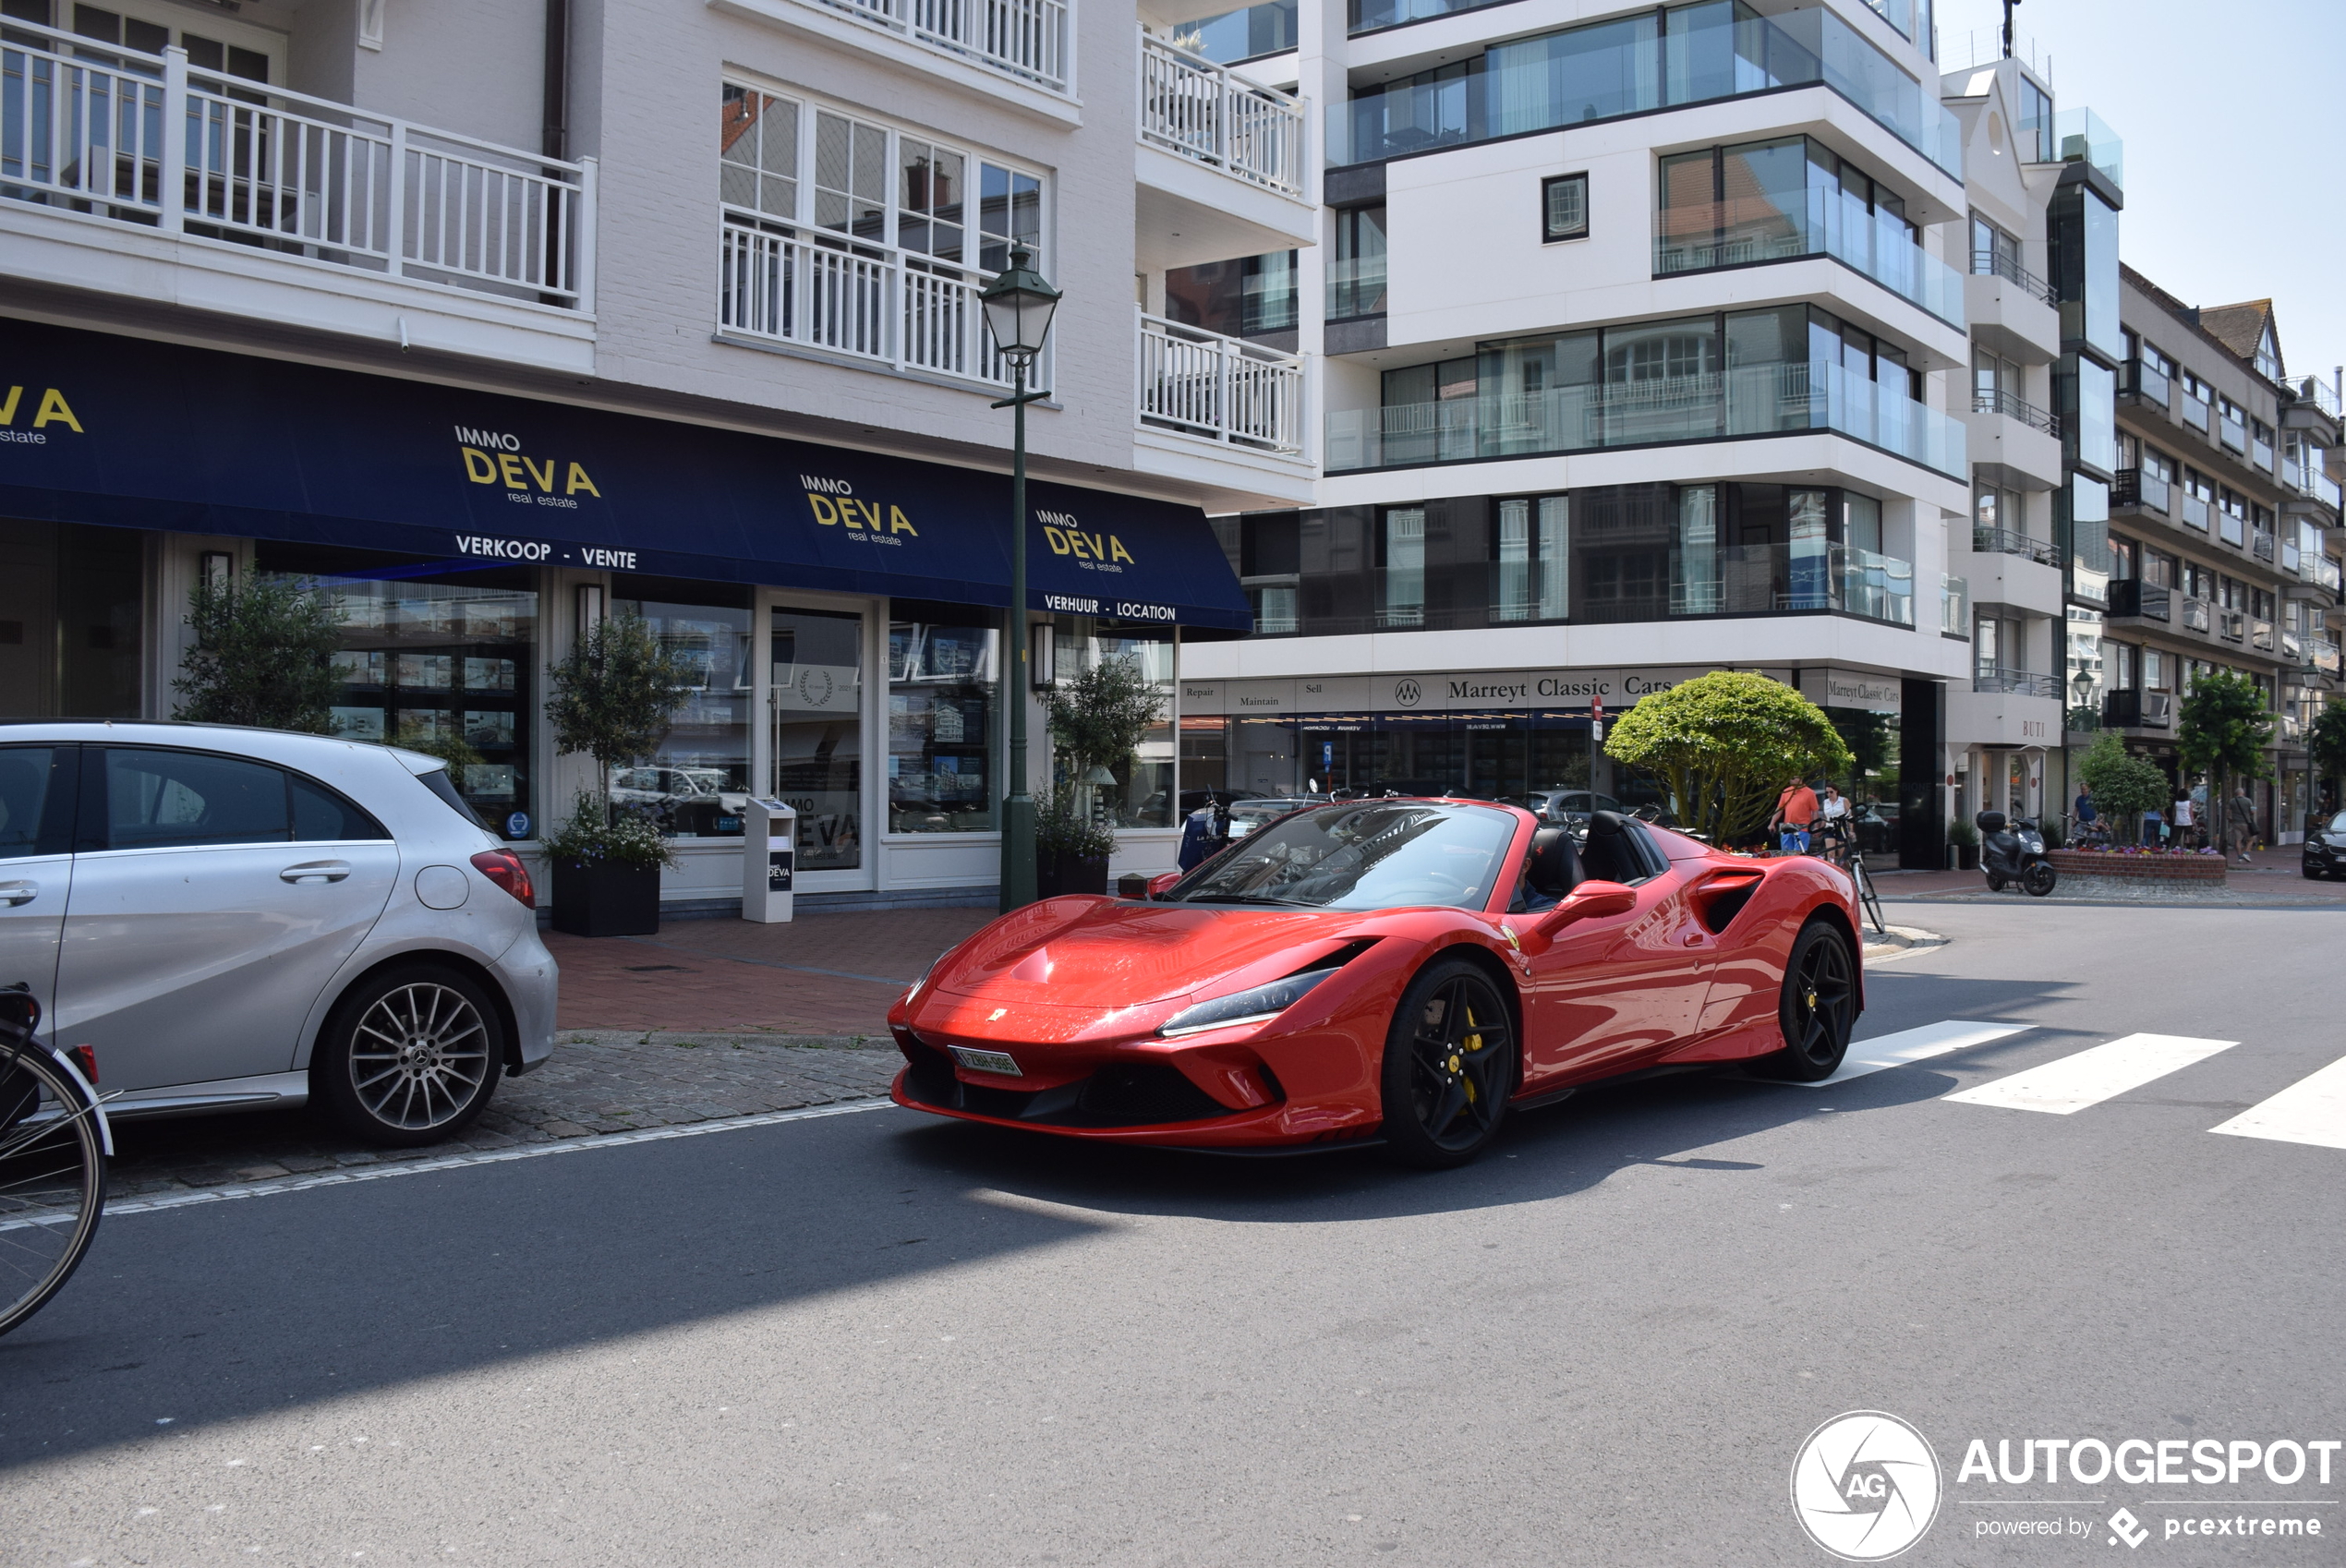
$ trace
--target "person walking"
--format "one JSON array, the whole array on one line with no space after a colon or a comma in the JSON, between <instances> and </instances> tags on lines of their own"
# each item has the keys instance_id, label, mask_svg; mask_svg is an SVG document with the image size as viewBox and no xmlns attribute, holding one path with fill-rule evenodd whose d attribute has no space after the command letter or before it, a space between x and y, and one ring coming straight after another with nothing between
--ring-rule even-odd
<instances>
[{"instance_id":1,"label":"person walking","mask_svg":"<svg viewBox=\"0 0 2346 1568\"><path fill-rule=\"evenodd\" d=\"M1811 826L1819 813L1818 798L1802 778L1796 776L1790 780L1782 792L1769 825L1771 831L1778 835L1780 851L1786 854L1807 853L1809 848Z\"/></svg>"},{"instance_id":2,"label":"person walking","mask_svg":"<svg viewBox=\"0 0 2346 1568\"><path fill-rule=\"evenodd\" d=\"M2226 815L2231 851L2237 855L2239 863L2250 864L2248 848L2255 831L2255 810L2244 782L2237 785L2235 793L2226 803Z\"/></svg>"},{"instance_id":3,"label":"person walking","mask_svg":"<svg viewBox=\"0 0 2346 1568\"><path fill-rule=\"evenodd\" d=\"M1851 820L1849 802L1842 796L1834 785L1827 783L1820 788L1816 823L1820 848L1825 857L1836 864L1845 865L1850 837Z\"/></svg>"},{"instance_id":4,"label":"person walking","mask_svg":"<svg viewBox=\"0 0 2346 1568\"><path fill-rule=\"evenodd\" d=\"M2176 843L2179 848L2194 848L2194 834L2197 814L2195 802L2188 791L2180 791L2172 803L2172 818L2176 831Z\"/></svg>"}]
</instances>

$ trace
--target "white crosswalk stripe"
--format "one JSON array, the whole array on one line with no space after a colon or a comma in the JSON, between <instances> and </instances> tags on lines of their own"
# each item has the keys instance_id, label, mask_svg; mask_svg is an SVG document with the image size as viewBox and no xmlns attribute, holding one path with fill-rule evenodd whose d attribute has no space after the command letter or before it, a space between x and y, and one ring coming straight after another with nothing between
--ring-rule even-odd
<instances>
[{"instance_id":1,"label":"white crosswalk stripe","mask_svg":"<svg viewBox=\"0 0 2346 1568\"><path fill-rule=\"evenodd\" d=\"M2021 1072L1945 1096L1953 1102L2068 1116L2154 1081L2234 1046L2236 1042L2136 1032Z\"/></svg>"},{"instance_id":2,"label":"white crosswalk stripe","mask_svg":"<svg viewBox=\"0 0 2346 1568\"><path fill-rule=\"evenodd\" d=\"M2346 1058L2340 1058L2210 1130L2216 1133L2346 1149Z\"/></svg>"},{"instance_id":3,"label":"white crosswalk stripe","mask_svg":"<svg viewBox=\"0 0 2346 1568\"><path fill-rule=\"evenodd\" d=\"M2031 1026L1946 1019L1936 1023L1851 1043L1842 1066L1826 1079L1794 1086L1812 1089L1832 1087L1884 1069L1900 1067L2023 1032Z\"/></svg>"}]
</instances>

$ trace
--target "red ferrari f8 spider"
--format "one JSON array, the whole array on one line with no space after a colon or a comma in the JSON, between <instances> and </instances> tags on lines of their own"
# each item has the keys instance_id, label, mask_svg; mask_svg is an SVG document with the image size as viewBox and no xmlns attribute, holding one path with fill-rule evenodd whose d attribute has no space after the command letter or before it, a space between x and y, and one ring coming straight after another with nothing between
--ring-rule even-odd
<instances>
[{"instance_id":1,"label":"red ferrari f8 spider","mask_svg":"<svg viewBox=\"0 0 2346 1568\"><path fill-rule=\"evenodd\" d=\"M1690 1065L1763 1060L1778 1075L1815 1081L1839 1067L1863 997L1850 878L1820 859L1747 859L1609 811L1593 814L1585 834L1511 806L1446 800L1380 799L1306 807L1259 828L1179 879L1159 878L1144 900L1082 896L1051 899L998 919L940 959L892 1007L889 1023L907 1060L892 1093L911 1109L1085 1139L1238 1152L1281 1152L1380 1140L1394 1158L1426 1167L1462 1164L1490 1145L1507 1112L1606 1078Z\"/></svg>"}]
</instances>

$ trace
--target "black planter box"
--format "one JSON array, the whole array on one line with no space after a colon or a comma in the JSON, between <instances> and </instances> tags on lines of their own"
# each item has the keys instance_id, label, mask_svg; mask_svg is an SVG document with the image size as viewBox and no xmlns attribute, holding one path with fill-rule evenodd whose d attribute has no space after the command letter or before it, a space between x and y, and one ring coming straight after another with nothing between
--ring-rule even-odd
<instances>
[{"instance_id":1,"label":"black planter box","mask_svg":"<svg viewBox=\"0 0 2346 1568\"><path fill-rule=\"evenodd\" d=\"M1093 894L1105 896L1107 890L1108 857L1081 857L1058 855L1043 850L1037 858L1037 897L1046 899L1071 894Z\"/></svg>"},{"instance_id":2,"label":"black planter box","mask_svg":"<svg viewBox=\"0 0 2346 1568\"><path fill-rule=\"evenodd\" d=\"M1979 845L1956 845L1957 869L1965 871L1977 870L1979 866Z\"/></svg>"},{"instance_id":3,"label":"black planter box","mask_svg":"<svg viewBox=\"0 0 2346 1568\"><path fill-rule=\"evenodd\" d=\"M560 932L591 937L646 935L659 932L660 869L627 867L608 862L553 862L552 926Z\"/></svg>"}]
</instances>

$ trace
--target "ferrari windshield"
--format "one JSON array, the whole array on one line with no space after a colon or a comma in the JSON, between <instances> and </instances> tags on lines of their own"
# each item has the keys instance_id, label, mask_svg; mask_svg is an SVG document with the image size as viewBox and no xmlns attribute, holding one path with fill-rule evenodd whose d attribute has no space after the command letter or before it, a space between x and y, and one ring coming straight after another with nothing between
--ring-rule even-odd
<instances>
[{"instance_id":1,"label":"ferrari windshield","mask_svg":"<svg viewBox=\"0 0 2346 1568\"><path fill-rule=\"evenodd\" d=\"M1379 799L1301 811L1238 840L1160 897L1167 901L1281 905L1348 910L1372 910L1428 905L1481 908L1490 896L1518 820L1500 808Z\"/></svg>"}]
</instances>

